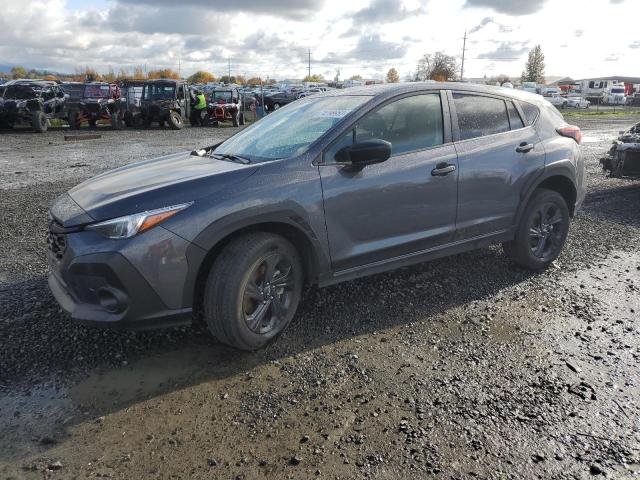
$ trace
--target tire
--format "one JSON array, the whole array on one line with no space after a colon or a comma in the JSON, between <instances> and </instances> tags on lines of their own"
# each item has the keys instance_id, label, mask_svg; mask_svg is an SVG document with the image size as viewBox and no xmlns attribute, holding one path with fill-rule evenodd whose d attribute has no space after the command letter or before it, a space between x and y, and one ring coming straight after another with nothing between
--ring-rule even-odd
<instances>
[{"instance_id":1,"label":"tire","mask_svg":"<svg viewBox=\"0 0 640 480\"><path fill-rule=\"evenodd\" d=\"M547 268L561 253L566 241L569 232L570 218L569 210L565 200L558 192L546 189L538 189L534 193L520 219L514 240L503 244L504 251L517 265L531 270L538 271Z\"/></svg>"},{"instance_id":2,"label":"tire","mask_svg":"<svg viewBox=\"0 0 640 480\"><path fill-rule=\"evenodd\" d=\"M274 103L273 106L273 111L277 110L282 106L278 103Z\"/></svg>"},{"instance_id":3,"label":"tire","mask_svg":"<svg viewBox=\"0 0 640 480\"><path fill-rule=\"evenodd\" d=\"M118 114L112 114L111 117L111 123L112 129L117 130L122 130L125 126L125 124L122 118L120 118Z\"/></svg>"},{"instance_id":4,"label":"tire","mask_svg":"<svg viewBox=\"0 0 640 480\"><path fill-rule=\"evenodd\" d=\"M47 131L48 125L48 121L43 111L37 111L32 114L32 126L37 133L43 133Z\"/></svg>"},{"instance_id":5,"label":"tire","mask_svg":"<svg viewBox=\"0 0 640 480\"><path fill-rule=\"evenodd\" d=\"M184 125L182 119L182 117L177 112L173 111L171 111L168 118L167 122L168 122L170 128L174 130L178 130L182 129Z\"/></svg>"},{"instance_id":6,"label":"tire","mask_svg":"<svg viewBox=\"0 0 640 480\"><path fill-rule=\"evenodd\" d=\"M88 122L90 128L92 129L96 129L97 127L97 121L94 119L89 119Z\"/></svg>"},{"instance_id":7,"label":"tire","mask_svg":"<svg viewBox=\"0 0 640 480\"><path fill-rule=\"evenodd\" d=\"M207 279L204 294L204 317L211 333L221 342L242 350L255 350L264 346L280 334L292 320L300 300L303 281L302 263L298 253L291 243L281 236L267 233L257 232L241 236L232 241L222 250L213 265ZM274 279L285 280L280 288L271 284Z\"/></svg>"},{"instance_id":8,"label":"tire","mask_svg":"<svg viewBox=\"0 0 640 480\"><path fill-rule=\"evenodd\" d=\"M232 119L232 123L233 127L238 127L239 125L239 112L237 111L235 111L231 113Z\"/></svg>"},{"instance_id":9,"label":"tire","mask_svg":"<svg viewBox=\"0 0 640 480\"><path fill-rule=\"evenodd\" d=\"M246 122L245 123L245 118L244 113L241 112L239 115L239 124L240 126L244 126Z\"/></svg>"},{"instance_id":10,"label":"tire","mask_svg":"<svg viewBox=\"0 0 640 480\"><path fill-rule=\"evenodd\" d=\"M79 112L75 111L71 111L69 115L68 123L71 130L79 130L81 126L81 122L79 120Z\"/></svg>"},{"instance_id":11,"label":"tire","mask_svg":"<svg viewBox=\"0 0 640 480\"><path fill-rule=\"evenodd\" d=\"M124 114L123 119L126 126L126 127L131 128L134 124L134 120L133 115L130 111L126 111Z\"/></svg>"}]
</instances>

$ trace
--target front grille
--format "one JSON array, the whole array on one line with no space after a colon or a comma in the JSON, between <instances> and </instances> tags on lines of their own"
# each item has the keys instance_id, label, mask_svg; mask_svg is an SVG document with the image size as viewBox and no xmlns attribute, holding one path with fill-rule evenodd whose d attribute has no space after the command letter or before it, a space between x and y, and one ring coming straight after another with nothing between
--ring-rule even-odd
<instances>
[{"instance_id":1,"label":"front grille","mask_svg":"<svg viewBox=\"0 0 640 480\"><path fill-rule=\"evenodd\" d=\"M66 251L67 245L66 239L66 235L62 233L55 233L50 229L47 238L47 242L48 248L54 256L58 261L62 259Z\"/></svg>"}]
</instances>

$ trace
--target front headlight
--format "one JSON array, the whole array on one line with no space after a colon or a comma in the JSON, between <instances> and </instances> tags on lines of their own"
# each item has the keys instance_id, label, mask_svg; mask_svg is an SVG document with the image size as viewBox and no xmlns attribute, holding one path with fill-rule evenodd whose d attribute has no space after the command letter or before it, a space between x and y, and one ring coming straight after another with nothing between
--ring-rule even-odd
<instances>
[{"instance_id":1,"label":"front headlight","mask_svg":"<svg viewBox=\"0 0 640 480\"><path fill-rule=\"evenodd\" d=\"M101 222L87 226L86 229L95 231L107 238L112 239L123 239L130 238L149 229L170 218L179 212L191 206L193 202L182 204L139 213L121 217Z\"/></svg>"}]
</instances>

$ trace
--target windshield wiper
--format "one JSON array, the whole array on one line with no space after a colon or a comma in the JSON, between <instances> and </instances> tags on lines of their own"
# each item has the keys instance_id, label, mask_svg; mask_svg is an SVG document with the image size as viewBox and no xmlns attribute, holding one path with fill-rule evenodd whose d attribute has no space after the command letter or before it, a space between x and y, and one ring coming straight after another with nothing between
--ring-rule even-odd
<instances>
[{"instance_id":1,"label":"windshield wiper","mask_svg":"<svg viewBox=\"0 0 640 480\"><path fill-rule=\"evenodd\" d=\"M233 154L211 153L210 156L224 158L222 159L233 161L239 163L245 164L249 164L252 162L247 158L239 155Z\"/></svg>"}]
</instances>

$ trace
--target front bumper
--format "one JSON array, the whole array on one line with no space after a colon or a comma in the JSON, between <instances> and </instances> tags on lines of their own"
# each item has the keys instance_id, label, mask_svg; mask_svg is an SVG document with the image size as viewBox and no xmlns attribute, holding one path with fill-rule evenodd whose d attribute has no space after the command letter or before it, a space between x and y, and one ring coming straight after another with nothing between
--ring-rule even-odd
<instances>
[{"instance_id":1,"label":"front bumper","mask_svg":"<svg viewBox=\"0 0 640 480\"><path fill-rule=\"evenodd\" d=\"M147 329L189 324L192 319L191 299L184 299L183 291L187 272L186 252L187 242L161 227L157 227L137 237L124 241L104 239L95 232L82 231L65 234L63 240L49 241L48 259L50 267L49 288L60 305L75 320L93 325L131 329Z\"/></svg>"}]
</instances>

